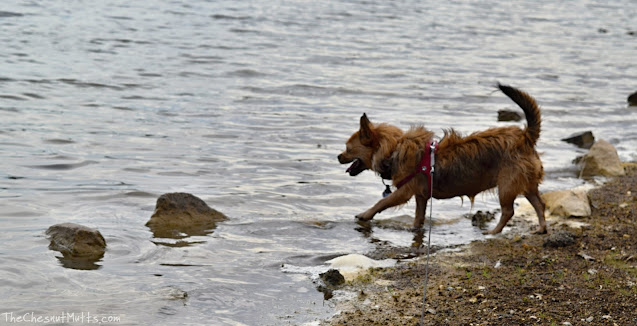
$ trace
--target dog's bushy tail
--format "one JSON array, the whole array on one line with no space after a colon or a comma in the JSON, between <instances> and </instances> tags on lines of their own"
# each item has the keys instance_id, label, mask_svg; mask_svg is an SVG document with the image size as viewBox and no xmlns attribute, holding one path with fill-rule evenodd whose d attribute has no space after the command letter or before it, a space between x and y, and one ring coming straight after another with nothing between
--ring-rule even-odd
<instances>
[{"instance_id":1,"label":"dog's bushy tail","mask_svg":"<svg viewBox=\"0 0 637 326\"><path fill-rule=\"evenodd\" d=\"M535 145L540 135L541 127L541 117L540 110L534 98L525 92L517 89L510 86L504 85L498 83L498 88L519 106L524 111L527 122L526 134L528 139L533 146Z\"/></svg>"}]
</instances>

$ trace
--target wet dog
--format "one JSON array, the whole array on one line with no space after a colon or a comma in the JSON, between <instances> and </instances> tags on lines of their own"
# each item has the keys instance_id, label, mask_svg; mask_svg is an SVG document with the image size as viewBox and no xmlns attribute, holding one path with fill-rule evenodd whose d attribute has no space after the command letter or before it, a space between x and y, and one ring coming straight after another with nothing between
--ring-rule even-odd
<instances>
[{"instance_id":1,"label":"wet dog","mask_svg":"<svg viewBox=\"0 0 637 326\"><path fill-rule=\"evenodd\" d=\"M451 129L445 131L436 151L432 186L430 192L429 175L420 172L428 152L427 147L434 137L434 133L421 126L413 127L405 132L398 128L387 124L372 124L365 113L360 120L360 129L353 134L346 143L346 150L337 157L341 164L352 163L347 172L353 177L368 169L375 171L384 179L391 179L397 190L381 200L368 210L356 216L360 220L369 221L377 214L388 208L404 204L415 195L416 205L414 228L421 228L424 222L427 200L432 196L438 200L460 196L467 196L472 200L479 193L496 187L502 212L498 225L484 234L495 234L501 232L514 213L514 201L519 194L524 195L533 206L538 216L539 226L535 233L547 233L547 228L544 216L545 206L538 192L538 186L544 175L542 164L535 147L540 134L541 117L538 105L530 95L513 87L498 84L498 88L524 110L527 126L523 129L516 126L493 128L463 136Z\"/></svg>"}]
</instances>

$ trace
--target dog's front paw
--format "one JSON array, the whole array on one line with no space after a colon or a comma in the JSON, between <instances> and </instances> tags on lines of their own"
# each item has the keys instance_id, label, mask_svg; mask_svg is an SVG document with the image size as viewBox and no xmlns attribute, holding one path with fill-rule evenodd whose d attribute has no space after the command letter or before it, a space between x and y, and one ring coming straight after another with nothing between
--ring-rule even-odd
<instances>
[{"instance_id":1,"label":"dog's front paw","mask_svg":"<svg viewBox=\"0 0 637 326\"><path fill-rule=\"evenodd\" d=\"M367 211L357 215L356 214L356 218L362 221L368 221L374 218L375 213L368 211Z\"/></svg>"}]
</instances>

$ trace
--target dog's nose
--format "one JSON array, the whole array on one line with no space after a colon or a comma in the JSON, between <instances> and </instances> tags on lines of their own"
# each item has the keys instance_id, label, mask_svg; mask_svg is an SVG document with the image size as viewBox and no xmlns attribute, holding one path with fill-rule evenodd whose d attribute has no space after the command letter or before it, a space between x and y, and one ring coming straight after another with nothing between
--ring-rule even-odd
<instances>
[{"instance_id":1,"label":"dog's nose","mask_svg":"<svg viewBox=\"0 0 637 326\"><path fill-rule=\"evenodd\" d=\"M342 159L342 154L339 154L337 158L338 158L339 161L343 160Z\"/></svg>"}]
</instances>

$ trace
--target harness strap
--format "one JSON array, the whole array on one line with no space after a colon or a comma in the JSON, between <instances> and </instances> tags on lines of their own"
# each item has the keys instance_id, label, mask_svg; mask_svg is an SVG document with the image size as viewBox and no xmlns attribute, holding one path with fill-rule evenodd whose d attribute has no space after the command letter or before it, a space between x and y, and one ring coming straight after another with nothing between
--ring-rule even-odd
<instances>
[{"instance_id":1,"label":"harness strap","mask_svg":"<svg viewBox=\"0 0 637 326\"><path fill-rule=\"evenodd\" d=\"M438 142L434 140L428 142L425 148L425 151L421 160L416 170L399 182L396 187L400 188L410 181L416 176L420 173L425 173L430 181L431 179L431 173L433 172L434 160L434 155L438 149ZM432 197L432 187L431 182L428 182L429 197Z\"/></svg>"}]
</instances>

